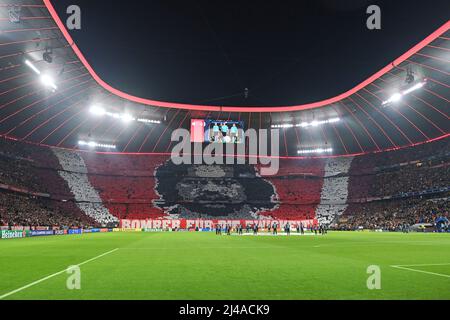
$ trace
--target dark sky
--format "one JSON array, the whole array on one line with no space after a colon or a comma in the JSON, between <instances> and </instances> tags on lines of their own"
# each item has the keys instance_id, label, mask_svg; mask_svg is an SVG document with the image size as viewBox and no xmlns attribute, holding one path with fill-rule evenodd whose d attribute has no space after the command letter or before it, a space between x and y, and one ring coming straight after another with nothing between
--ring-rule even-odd
<instances>
[{"instance_id":1,"label":"dark sky","mask_svg":"<svg viewBox=\"0 0 450 320\"><path fill-rule=\"evenodd\" d=\"M446 22L450 17L450 5L448 0L411 1L403 0L317 0L305 1L241 0L237 1L189 0L182 1L162 0L118 1L96 0L59 0L53 2L64 21L67 16L65 12L68 5L78 4L82 11L82 30L70 32L78 45L99 75L112 86L140 97L176 102L222 105L257 106L267 105L271 106L301 104L325 99L346 91L364 80L402 54ZM378 4L382 10L382 31L371 31L366 28L366 8L372 4ZM249 88L249 98L244 98L244 89Z\"/></svg>"}]
</instances>

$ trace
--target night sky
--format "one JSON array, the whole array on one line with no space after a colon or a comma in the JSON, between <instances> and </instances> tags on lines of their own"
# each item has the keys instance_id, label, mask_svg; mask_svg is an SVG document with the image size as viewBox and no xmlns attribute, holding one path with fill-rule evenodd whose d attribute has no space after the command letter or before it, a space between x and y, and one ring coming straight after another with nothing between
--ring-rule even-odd
<instances>
[{"instance_id":1,"label":"night sky","mask_svg":"<svg viewBox=\"0 0 450 320\"><path fill-rule=\"evenodd\" d=\"M326 99L348 90L364 80L405 52L450 19L450 5L448 0L416 1L397 0L383 1L362 0L260 1L218 1L198 0L174 1L168 0L152 1L59 0L53 2L61 18L65 21L67 5L78 4L82 11L82 30L70 33L96 72L107 82L118 89L140 97L175 102L216 105L261 106L294 105ZM382 31L369 31L366 26L366 8L372 4L378 4L382 10ZM249 91L248 99L243 95L246 87Z\"/></svg>"}]
</instances>

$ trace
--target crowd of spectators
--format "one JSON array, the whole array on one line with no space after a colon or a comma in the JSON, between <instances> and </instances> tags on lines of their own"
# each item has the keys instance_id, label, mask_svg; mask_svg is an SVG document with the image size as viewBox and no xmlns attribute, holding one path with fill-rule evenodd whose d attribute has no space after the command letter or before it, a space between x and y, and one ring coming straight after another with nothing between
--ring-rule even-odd
<instances>
[{"instance_id":1,"label":"crowd of spectators","mask_svg":"<svg viewBox=\"0 0 450 320\"><path fill-rule=\"evenodd\" d=\"M38 167L40 167L56 169L60 168L58 160L53 154L50 148L45 148L31 144L19 142L4 138L0 136L0 156L6 156L19 159L26 160L33 163Z\"/></svg>"},{"instance_id":2,"label":"crowd of spectators","mask_svg":"<svg viewBox=\"0 0 450 320\"><path fill-rule=\"evenodd\" d=\"M33 193L50 194L56 198L68 200L74 198L68 187L60 177L57 171L60 168L57 159L50 150L30 145L22 145L22 149L17 147L18 143L0 138L0 184L25 190Z\"/></svg>"},{"instance_id":3,"label":"crowd of spectators","mask_svg":"<svg viewBox=\"0 0 450 320\"><path fill-rule=\"evenodd\" d=\"M442 160L439 164L425 162L399 167L394 170L385 171L375 174L350 176L350 193L351 199L361 199L394 196L402 196L406 194L415 192L432 191L437 189L450 187L450 157Z\"/></svg>"},{"instance_id":4,"label":"crowd of spectators","mask_svg":"<svg viewBox=\"0 0 450 320\"><path fill-rule=\"evenodd\" d=\"M87 174L88 169L82 157L76 153L68 151L55 149L54 151L62 166L63 170L59 171L60 176L66 181L71 191L74 196L78 206L86 215L102 225L105 226L117 223L118 219L113 215L109 211L103 204L103 201L97 191L92 185Z\"/></svg>"},{"instance_id":5,"label":"crowd of spectators","mask_svg":"<svg viewBox=\"0 0 450 320\"><path fill-rule=\"evenodd\" d=\"M400 195L413 192L419 192L429 190L436 188L446 187L450 187L450 157L449 162L445 162L437 166L431 166L427 164L417 165L411 165L404 167L397 171L389 173L380 174L376 176L376 182L373 186L371 193L372 196L379 196Z\"/></svg>"},{"instance_id":6,"label":"crowd of spectators","mask_svg":"<svg viewBox=\"0 0 450 320\"><path fill-rule=\"evenodd\" d=\"M439 199L410 199L396 200L378 201L362 204L354 204L350 205L346 213L339 218L336 224L336 228L340 230L351 230L366 229L375 230L379 229L389 231L399 231L404 225L411 226L418 224L434 224L437 218L442 217L449 217L450 207L450 196Z\"/></svg>"},{"instance_id":7,"label":"crowd of spectators","mask_svg":"<svg viewBox=\"0 0 450 320\"><path fill-rule=\"evenodd\" d=\"M226 188L231 180L235 186L243 185L249 191L239 205L232 194L229 206L240 206L232 212L241 215L243 211L256 212L258 208L269 208L260 214L283 218L316 217L329 221L340 215L340 227L346 228L363 227L395 229L402 223L410 223L429 217L430 201L405 199L392 201L377 201L351 205L355 200L405 196L411 192L421 192L433 189L450 187L450 165L449 139L402 150L353 158L309 160L282 160L280 171L276 177L264 177L264 183L256 183L262 178L246 167L233 166L232 170L224 166L218 172L177 167L165 170L167 158L147 156L107 155L91 153L77 153L34 146L0 138L0 184L29 191L15 194L16 198L4 194L0 199L1 223L40 222L67 224L69 218L80 219L79 215L88 221L96 221L102 224L117 222L117 218L132 215L161 215L162 211L152 201L160 201L157 190L162 188L156 172L163 178L170 205L186 202L191 209L199 205L202 199L195 198L191 201L174 196L175 186L183 179L216 181L211 190L211 183L199 187L209 200L213 199L217 211L223 211L221 206L226 206L208 193ZM29 193L42 193L63 201L57 201L32 197ZM38 212L39 220L33 221L32 212ZM271 198L272 186L278 197ZM190 194L194 191L187 188L183 194ZM196 186L200 183L194 181L189 184ZM14 212L21 212L14 220ZM438 207L447 213L448 208ZM442 196L442 190L435 195Z\"/></svg>"},{"instance_id":8,"label":"crowd of spectators","mask_svg":"<svg viewBox=\"0 0 450 320\"><path fill-rule=\"evenodd\" d=\"M31 191L40 192L44 193L49 190L42 184L42 182L37 175L29 173L36 171L35 167L30 162L30 160L20 159L11 156L1 155L0 153L0 184L9 185L25 188Z\"/></svg>"},{"instance_id":9,"label":"crowd of spectators","mask_svg":"<svg viewBox=\"0 0 450 320\"><path fill-rule=\"evenodd\" d=\"M370 173L379 168L387 167L404 163L413 162L419 160L423 160L431 157L438 158L448 155L450 152L450 139L447 138L429 143L394 151L373 154L361 157L355 157L352 164L353 171L361 173Z\"/></svg>"},{"instance_id":10,"label":"crowd of spectators","mask_svg":"<svg viewBox=\"0 0 450 320\"><path fill-rule=\"evenodd\" d=\"M68 228L77 227L92 227L97 225L93 220L88 218L78 209L74 203L70 202L64 202L26 195L16 194L0 191L0 226L27 226L64 227Z\"/></svg>"}]
</instances>

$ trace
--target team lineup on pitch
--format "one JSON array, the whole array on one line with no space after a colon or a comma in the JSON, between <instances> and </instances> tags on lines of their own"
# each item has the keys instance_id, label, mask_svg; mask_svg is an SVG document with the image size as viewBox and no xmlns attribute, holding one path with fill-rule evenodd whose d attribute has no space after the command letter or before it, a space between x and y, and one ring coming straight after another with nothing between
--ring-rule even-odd
<instances>
[{"instance_id":1,"label":"team lineup on pitch","mask_svg":"<svg viewBox=\"0 0 450 320\"><path fill-rule=\"evenodd\" d=\"M133 300L188 300L231 299L236 300L295 299L450 299L450 238L445 234L424 234L340 233L332 232L327 235L290 237L282 236L260 237L251 236L239 237L218 237L211 233L182 232L174 233L118 233L111 233L45 238L29 238L0 241L1 260L0 267L3 271L3 280L0 284L0 299L9 300L25 299L52 300L80 299L85 300L114 300L118 299ZM66 272L69 266L78 266L80 270L80 289L69 289L67 284L72 274ZM376 289L368 287L371 266L379 266L381 288Z\"/></svg>"}]
</instances>

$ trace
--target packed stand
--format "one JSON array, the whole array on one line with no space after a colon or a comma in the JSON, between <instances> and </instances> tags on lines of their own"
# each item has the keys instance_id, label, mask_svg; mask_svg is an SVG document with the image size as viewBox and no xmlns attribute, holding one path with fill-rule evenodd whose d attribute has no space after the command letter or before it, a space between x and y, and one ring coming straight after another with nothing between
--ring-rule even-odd
<instances>
[{"instance_id":1,"label":"packed stand","mask_svg":"<svg viewBox=\"0 0 450 320\"><path fill-rule=\"evenodd\" d=\"M350 205L346 213L337 220L335 227L340 230L356 230L363 229L393 231L400 231L405 225L410 226L422 223L433 224L438 217L449 217L450 209L450 198L448 195L440 199L412 199L398 200L378 201L362 204L356 204Z\"/></svg>"},{"instance_id":2,"label":"packed stand","mask_svg":"<svg viewBox=\"0 0 450 320\"><path fill-rule=\"evenodd\" d=\"M58 201L36 197L10 193L0 191L0 226L7 226L11 227L18 226L29 226L64 227L69 228L74 227L78 228L83 227L93 227L98 225L92 220L87 217L78 209L74 203L68 202L65 203Z\"/></svg>"},{"instance_id":3,"label":"packed stand","mask_svg":"<svg viewBox=\"0 0 450 320\"><path fill-rule=\"evenodd\" d=\"M63 150L54 149L53 151L57 157L63 170L59 171L60 176L66 181L72 193L73 193L78 206L86 215L90 217L103 226L107 226L117 223L118 219L108 211L108 209L104 207L102 199L90 182L87 174L88 170L81 156L74 152Z\"/></svg>"}]
</instances>

